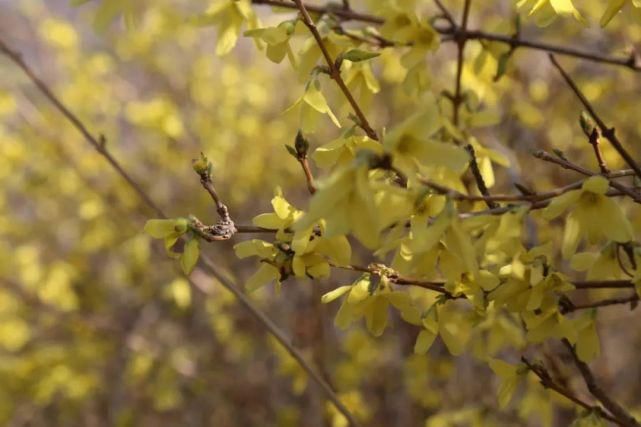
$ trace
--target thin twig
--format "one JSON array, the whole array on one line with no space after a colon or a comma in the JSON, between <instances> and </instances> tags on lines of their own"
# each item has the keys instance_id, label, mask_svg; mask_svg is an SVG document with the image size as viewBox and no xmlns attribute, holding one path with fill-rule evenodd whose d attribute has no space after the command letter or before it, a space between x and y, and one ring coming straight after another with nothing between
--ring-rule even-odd
<instances>
[{"instance_id":1,"label":"thin twig","mask_svg":"<svg viewBox=\"0 0 641 427\"><path fill-rule=\"evenodd\" d=\"M435 0L436 5L440 11L444 19L448 21L452 28L456 27L456 24L454 19L452 15L448 9L444 6L440 0Z\"/></svg>"},{"instance_id":2,"label":"thin twig","mask_svg":"<svg viewBox=\"0 0 641 427\"><path fill-rule=\"evenodd\" d=\"M604 176L591 171L579 165L573 163L566 159L554 156L542 150L540 150L532 154L537 158L561 166L562 168L572 170L586 176L597 176L595 175ZM603 177L608 178L610 186L618 190L627 195L637 203L641 203L641 194L634 190L627 187L612 179L607 174Z\"/></svg>"},{"instance_id":3,"label":"thin twig","mask_svg":"<svg viewBox=\"0 0 641 427\"><path fill-rule=\"evenodd\" d=\"M228 290L233 293L242 305L272 334L324 392L326 396L349 421L354 426L359 426L351 413L340 400L336 393L326 381L315 371L298 350L294 347L281 329L259 309L255 306L251 300L239 290L237 286L223 274L210 258L201 253L200 259L205 271L213 276ZM132 179L114 157L107 151L106 147L95 138L77 116L70 111L44 82L38 78L17 52L10 50L4 41L0 40L0 51L6 55L23 70L30 79L53 105L72 123L90 145L94 146L97 152L104 157L120 176L126 180L130 187L134 189L144 203L155 211L160 218L167 218L162 209L158 207L137 182ZM192 279L188 278L192 286L196 287L211 295L211 289L195 283Z\"/></svg>"},{"instance_id":4,"label":"thin twig","mask_svg":"<svg viewBox=\"0 0 641 427\"><path fill-rule=\"evenodd\" d=\"M582 376L589 391L617 420L613 421L622 426L631 427L637 427L641 424L619 404L613 400L607 392L601 388L587 363L586 363L579 358L573 345L566 339L562 340L568 350L574 362Z\"/></svg>"},{"instance_id":5,"label":"thin twig","mask_svg":"<svg viewBox=\"0 0 641 427\"><path fill-rule=\"evenodd\" d=\"M470 40L483 40L508 44L512 47L526 48L600 63L618 66L637 72L641 72L641 65L634 54L624 58L602 55L570 47L556 45L498 34L477 30L466 30L462 35ZM323 6L318 6L305 4L305 8L310 12L318 14L332 14L343 20L350 20L379 25L385 22L384 18L351 10L345 10L341 7ZM255 4L294 9L298 8L295 4L279 0L251 0ZM452 37L452 29L434 28L438 32L444 36L443 41L456 41Z\"/></svg>"},{"instance_id":6,"label":"thin twig","mask_svg":"<svg viewBox=\"0 0 641 427\"><path fill-rule=\"evenodd\" d=\"M473 146L470 144L468 144L464 147L470 156L470 169L474 177L477 187L489 209L493 209L498 207L497 203L493 200L490 194L479 167Z\"/></svg>"},{"instance_id":7,"label":"thin twig","mask_svg":"<svg viewBox=\"0 0 641 427\"><path fill-rule=\"evenodd\" d=\"M555 381L543 364L530 362L526 357L522 357L521 360L528 368L532 372L539 378L540 382L543 387L554 391L563 396L577 405L596 413L603 418L621 425L616 418L605 411L600 406L592 405L575 396L572 391Z\"/></svg>"},{"instance_id":8,"label":"thin twig","mask_svg":"<svg viewBox=\"0 0 641 427\"><path fill-rule=\"evenodd\" d=\"M606 164L601 151L600 146L600 142L599 133L598 129L594 128L592 132L589 136L589 143L593 148L597 162L602 174L608 175L610 171Z\"/></svg>"},{"instance_id":9,"label":"thin twig","mask_svg":"<svg viewBox=\"0 0 641 427\"><path fill-rule=\"evenodd\" d=\"M374 140L378 140L378 136L369 123L362 110L351 93L344 81L341 75L339 67L331 56L323 40L305 6L301 0L293 0L301 13L302 20L312 34L324 57L328 67L330 76L337 84L351 106L359 121L358 125L364 130L368 137Z\"/></svg>"},{"instance_id":10,"label":"thin twig","mask_svg":"<svg viewBox=\"0 0 641 427\"><path fill-rule=\"evenodd\" d=\"M467 29L471 4L471 0L465 0L460 26L453 24L453 33L457 46L457 65L455 81L455 94L450 98L452 103L452 121L455 126L459 126L459 120L460 108L464 100L462 93L462 76L464 65L464 50L468 39L464 35ZM465 148L470 157L470 169L474 178L477 187L489 209L493 209L499 206L489 198L490 194L479 168L474 149L471 144L467 144ZM459 141L455 141L459 145ZM443 10L446 10L443 6Z\"/></svg>"},{"instance_id":11,"label":"thin twig","mask_svg":"<svg viewBox=\"0 0 641 427\"><path fill-rule=\"evenodd\" d=\"M617 305L629 304L632 309L636 308L637 304L639 301L639 297L636 293L632 295L627 297L623 297L606 299L588 303L580 304L572 303L562 307L562 313L567 313L576 311L580 310L596 308Z\"/></svg>"},{"instance_id":12,"label":"thin twig","mask_svg":"<svg viewBox=\"0 0 641 427\"><path fill-rule=\"evenodd\" d=\"M627 151L619 140L615 133L615 129L607 126L598 114L582 92L566 71L561 66L553 55L549 53L549 57L552 63L562 76L568 85L586 109L597 124L603 136L608 140L629 166L629 167L633 169L639 178L641 178L641 167Z\"/></svg>"},{"instance_id":13,"label":"thin twig","mask_svg":"<svg viewBox=\"0 0 641 427\"><path fill-rule=\"evenodd\" d=\"M9 48L7 44L2 40L0 40L0 53L4 54L22 70L36 86L41 92L72 124L84 137L94 149L106 159L109 163L128 184L135 191L156 214L162 214L161 210L151 199L143 189L141 185L132 178L106 149L106 139L102 136L94 137L84 125L59 99L52 91L28 66L23 60L21 54Z\"/></svg>"},{"instance_id":14,"label":"thin twig","mask_svg":"<svg viewBox=\"0 0 641 427\"><path fill-rule=\"evenodd\" d=\"M455 82L455 92L453 98L451 99L453 104L453 122L456 127L459 123L459 112L460 106L463 101L462 93L462 74L464 62L464 50L467 40L464 34L467 28L468 21L471 4L471 0L465 0L462 16L462 22L460 26L455 26L453 30L454 38L457 44L457 66Z\"/></svg>"}]
</instances>

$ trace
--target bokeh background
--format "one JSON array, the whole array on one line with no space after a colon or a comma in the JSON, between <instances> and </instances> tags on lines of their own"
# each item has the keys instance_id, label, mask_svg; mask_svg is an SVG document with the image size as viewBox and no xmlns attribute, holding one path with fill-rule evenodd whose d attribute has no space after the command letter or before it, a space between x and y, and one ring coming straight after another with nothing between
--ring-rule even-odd
<instances>
[{"instance_id":1,"label":"bokeh background","mask_svg":"<svg viewBox=\"0 0 641 427\"><path fill-rule=\"evenodd\" d=\"M161 246L141 232L146 220L155 216L128 186L8 59L0 56L0 426L346 426L296 364L215 280L196 269L193 280L212 289L208 296L191 287ZM250 39L242 38L233 52L221 58L215 55L216 30L187 23L216 1L153 0L136 2L132 16L95 19L102 2L90 1L76 8L67 0L0 0L0 37L16 51L94 133L105 135L107 148L171 217L192 214L213 222L215 211L189 162L203 151L213 162L216 185L238 223L249 224L253 216L270 210L269 202L277 186L301 209L309 200L299 166L283 147L293 142L298 125L296 116L282 112L303 93L304 80L285 63L277 65L267 60ZM453 359L439 341L426 357L411 354L418 330L395 319L383 337L374 338L360 325L338 332L331 323L336 307L320 305L319 295L355 278L348 273L320 282L288 280L278 295L270 287L251 296L331 381L350 408L370 426L471 426L568 425L575 411L532 381L526 400L498 412L492 373L469 354ZM509 167L495 167L497 192L510 192L515 181L542 191L571 182L578 177L532 158L534 149L560 149L576 163L597 167L577 121L581 108L542 52L517 50L504 77L495 83L496 59L479 60L480 43L469 42L463 83L492 114L474 133L478 140L510 159ZM639 153L641 75L622 68L560 58L588 96L638 158ZM604 310L600 325L603 355L593 366L606 387L633 409L641 410L641 337L638 313L621 307ZM626 57L635 46L641 52L641 14L629 7L603 31L598 26L602 1L577 1L589 24L563 19L542 30L523 16L523 37L571 46ZM369 118L380 129L412 112L416 100L402 89L405 71L390 48L373 65L381 90L366 101ZM517 10L513 1L474 1L470 27L509 34ZM426 61L426 74L435 93L454 88L455 44L445 43ZM234 240L203 246L203 250L240 285L255 270L255 263L236 260L231 247L248 236L238 235ZM325 143L338 134L328 119L310 139L314 147ZM292 16L257 6L262 21L273 24ZM346 118L349 109L331 87L329 99L339 118ZM623 166L613 151L603 147L610 167ZM432 1L417 2L427 15L436 13ZM462 1L445 1L458 17ZM355 260L371 261L356 247ZM570 380L572 373L561 365L558 372ZM558 227L543 238L558 238ZM552 347L541 350L554 356L558 350ZM365 7L365 2L352 1L354 8ZM631 218L639 228L641 218Z\"/></svg>"}]
</instances>

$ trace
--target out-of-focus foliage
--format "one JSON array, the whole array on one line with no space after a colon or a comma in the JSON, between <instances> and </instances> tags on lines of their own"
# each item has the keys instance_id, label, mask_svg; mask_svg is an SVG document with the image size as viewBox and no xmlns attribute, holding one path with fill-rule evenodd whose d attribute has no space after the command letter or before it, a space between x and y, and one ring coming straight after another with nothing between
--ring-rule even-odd
<instances>
[{"instance_id":1,"label":"out-of-focus foliage","mask_svg":"<svg viewBox=\"0 0 641 427\"><path fill-rule=\"evenodd\" d=\"M629 198L612 198L609 179L594 176L554 198L544 210L529 210L529 203L499 202L510 209L501 215L479 214L487 204L454 197L460 193L478 195L464 145L473 147L482 178L493 194L515 194L514 184L542 193L579 181L583 176L531 157L533 150L549 150L599 174L593 150L579 124L580 104L542 52L486 40L467 40L461 72L460 105L456 105L457 45L437 30L444 23L433 0L349 1L351 9L383 18L383 23L340 20L340 14L313 14L322 42L380 140L366 136L311 34L294 11L247 0L70 1L0 0L0 37L17 50L81 120L105 137L106 147L173 219L157 221L135 193L8 59L0 55L0 280L0 425L137 426L347 426L347 421L322 395L295 360L217 283L194 266L203 252L252 292L251 297L292 336L292 341L331 383L346 406L367 426L499 426L606 425L598 412L584 411L544 386L519 357L542 361L556 380L592 403L558 341L567 339L580 359L589 363L607 391L633 414L640 415L637 313L619 307L568 311L568 300L580 305L623 295L616 289L577 290L576 280L627 280L641 289L640 210ZM641 45L641 3L637 0L472 1L469 28L575 48L624 58ZM559 58L588 98L638 160L640 73L585 60ZM231 241L207 243L193 230L194 218L214 224L217 211L189 165L202 151L213 164L211 175L235 222L273 230L253 236L237 233ZM610 171L627 166L603 137L599 148ZM298 161L309 158L319 191L310 197ZM442 283L440 291L403 282L399 278ZM459 21L464 0L443 3ZM444 195L425 184L425 180L452 191ZM619 182L631 188L638 183L626 177ZM191 273L193 288L181 272Z\"/></svg>"}]
</instances>

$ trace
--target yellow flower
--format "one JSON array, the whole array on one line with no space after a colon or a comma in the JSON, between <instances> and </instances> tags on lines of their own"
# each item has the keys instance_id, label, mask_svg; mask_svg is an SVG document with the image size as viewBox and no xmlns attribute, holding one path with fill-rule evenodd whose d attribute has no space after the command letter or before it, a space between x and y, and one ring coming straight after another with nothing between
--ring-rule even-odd
<instances>
[{"instance_id":1,"label":"yellow flower","mask_svg":"<svg viewBox=\"0 0 641 427\"><path fill-rule=\"evenodd\" d=\"M269 27L250 30L245 32L244 35L261 41L267 44L266 52L267 58L276 63L280 63L286 55L295 67L295 61L293 53L289 44L289 40L294 33L296 26L296 22L289 21L285 21L275 27Z\"/></svg>"},{"instance_id":2,"label":"yellow flower","mask_svg":"<svg viewBox=\"0 0 641 427\"><path fill-rule=\"evenodd\" d=\"M367 328L373 335L378 336L382 334L387 324L388 314L388 308L390 304L399 310L403 318L410 323L420 324L420 314L412 302L410 296L406 293L393 290L388 278L364 274L355 282L351 285L342 286L322 296L322 303L329 303L342 296L347 294L335 318L336 325L341 328L346 328L354 321L364 317L366 321Z\"/></svg>"},{"instance_id":3,"label":"yellow flower","mask_svg":"<svg viewBox=\"0 0 641 427\"><path fill-rule=\"evenodd\" d=\"M568 258L574 254L581 239L585 237L591 243L595 243L604 238L618 242L627 242L633 238L633 232L630 224L619 206L610 198L605 195L609 186L608 180L600 176L593 176L586 180L581 189L570 191L553 199L549 206L542 212L545 219L552 220L567 210L572 209L567 218L563 236L562 253L564 258Z\"/></svg>"},{"instance_id":4,"label":"yellow flower","mask_svg":"<svg viewBox=\"0 0 641 427\"><path fill-rule=\"evenodd\" d=\"M386 150L392 153L394 165L409 177L414 175L419 166L431 168L446 168L459 174L464 171L469 161L469 157L465 150L453 144L439 141L434 136L444 125L434 96L427 96L419 110L393 129L385 136L383 144Z\"/></svg>"}]
</instances>

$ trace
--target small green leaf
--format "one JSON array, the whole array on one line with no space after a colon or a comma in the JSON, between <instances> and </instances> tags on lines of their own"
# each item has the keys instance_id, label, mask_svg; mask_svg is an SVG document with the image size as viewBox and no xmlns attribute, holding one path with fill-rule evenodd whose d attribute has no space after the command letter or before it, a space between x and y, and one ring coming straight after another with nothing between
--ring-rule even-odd
<instances>
[{"instance_id":1,"label":"small green leaf","mask_svg":"<svg viewBox=\"0 0 641 427\"><path fill-rule=\"evenodd\" d=\"M498 81L505 73L507 69L508 62L511 56L511 52L506 52L499 57L498 61L496 74L494 78L494 81Z\"/></svg>"},{"instance_id":2,"label":"small green leaf","mask_svg":"<svg viewBox=\"0 0 641 427\"><path fill-rule=\"evenodd\" d=\"M152 237L160 239L168 236L172 234L177 232L178 220L174 219L153 219L147 221L144 227L144 231Z\"/></svg>"},{"instance_id":3,"label":"small green leaf","mask_svg":"<svg viewBox=\"0 0 641 427\"><path fill-rule=\"evenodd\" d=\"M198 239L194 238L186 243L185 247L180 259L180 263L183 271L185 274L189 275L195 266L198 260L199 256L199 243Z\"/></svg>"},{"instance_id":4,"label":"small green leaf","mask_svg":"<svg viewBox=\"0 0 641 427\"><path fill-rule=\"evenodd\" d=\"M368 60L376 57L380 55L380 53L364 51L359 49L352 49L343 54L342 57L344 60L348 60L352 62L358 62Z\"/></svg>"},{"instance_id":5,"label":"small green leaf","mask_svg":"<svg viewBox=\"0 0 641 427\"><path fill-rule=\"evenodd\" d=\"M293 157L298 158L298 157L297 153L295 149L289 145L286 144L284 145L288 152L288 153L292 155Z\"/></svg>"}]
</instances>

